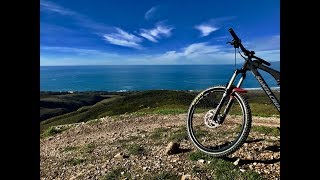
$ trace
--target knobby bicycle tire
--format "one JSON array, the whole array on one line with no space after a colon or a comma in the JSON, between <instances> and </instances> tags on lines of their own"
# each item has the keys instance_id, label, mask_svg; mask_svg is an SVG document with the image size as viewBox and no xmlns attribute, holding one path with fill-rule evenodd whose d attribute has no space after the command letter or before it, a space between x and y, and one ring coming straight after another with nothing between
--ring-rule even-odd
<instances>
[{"instance_id":1,"label":"knobby bicycle tire","mask_svg":"<svg viewBox=\"0 0 320 180\"><path fill-rule=\"evenodd\" d=\"M215 157L221 157L226 156L234 152L240 148L247 138L249 134L251 127L252 120L250 108L246 98L241 94L235 91L232 95L235 100L232 106L234 109L230 110L228 115L223 123L219 127L215 128L211 128L205 124L205 117L208 117L208 113L210 109L212 110L219 103L221 98L218 93L224 94L226 88L223 86L216 86L207 89L198 94L192 102L189 108L187 119L187 127L188 135L190 139L197 148L203 152L211 155ZM215 142L218 145L214 146ZM217 98L215 101L212 99ZM221 141L227 141L225 142L219 142ZM232 130L226 129L228 128Z\"/></svg>"}]
</instances>

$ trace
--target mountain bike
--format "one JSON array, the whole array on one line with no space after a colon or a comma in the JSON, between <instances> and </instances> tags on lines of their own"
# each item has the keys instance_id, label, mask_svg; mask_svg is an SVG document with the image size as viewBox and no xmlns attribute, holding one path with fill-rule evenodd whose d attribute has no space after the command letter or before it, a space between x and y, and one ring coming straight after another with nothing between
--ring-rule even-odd
<instances>
[{"instance_id":1,"label":"mountain bike","mask_svg":"<svg viewBox=\"0 0 320 180\"><path fill-rule=\"evenodd\" d=\"M266 94L279 112L280 114L280 102L271 90L259 72L258 69L262 70L270 74L276 81L280 89L280 71L270 68L270 63L254 55L255 51L249 51L242 45L241 41L232 28L230 28L229 31L233 39L230 43L238 52L244 59L244 63L241 68L235 70L228 83L224 86L217 86L211 87L199 93L194 99L189 107L187 119L187 129L189 138L197 148L203 152L211 155L215 157L222 157L233 153L241 147L248 137L251 127L252 119L251 110L246 98L243 94L247 92L245 89L240 88L246 77L247 71L251 71L259 83ZM238 76L238 78L237 85L235 82ZM239 47L243 54L239 51Z\"/></svg>"}]
</instances>

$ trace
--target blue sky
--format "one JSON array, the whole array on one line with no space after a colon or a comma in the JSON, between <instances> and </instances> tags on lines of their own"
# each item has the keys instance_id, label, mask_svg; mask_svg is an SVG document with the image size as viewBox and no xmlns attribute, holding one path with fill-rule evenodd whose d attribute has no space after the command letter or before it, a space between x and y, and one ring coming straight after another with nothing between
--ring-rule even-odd
<instances>
[{"instance_id":1,"label":"blue sky","mask_svg":"<svg viewBox=\"0 0 320 180\"><path fill-rule=\"evenodd\" d=\"M222 1L216 0L180 0L141 0L137 1L129 0L93 0L89 1L73 0L40 0L40 65L116 65L143 64L153 65L162 64L225 64L234 63L234 48L225 43L233 39L227 30L231 27L235 30L245 47L256 52L256 55L268 61L280 61L280 0L257 1L247 0L226 0Z\"/></svg>"}]
</instances>

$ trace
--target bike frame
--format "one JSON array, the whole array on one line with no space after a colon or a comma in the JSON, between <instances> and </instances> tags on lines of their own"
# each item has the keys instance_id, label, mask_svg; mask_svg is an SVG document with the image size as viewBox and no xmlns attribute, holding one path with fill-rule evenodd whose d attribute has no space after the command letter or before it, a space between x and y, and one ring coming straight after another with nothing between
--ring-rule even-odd
<instances>
[{"instance_id":1,"label":"bike frame","mask_svg":"<svg viewBox=\"0 0 320 180\"><path fill-rule=\"evenodd\" d=\"M227 97L233 93L233 89L237 87L239 89L246 77L246 73L247 71L251 71L261 86L264 91L267 95L278 111L280 112L280 103L263 78L257 69L260 69L270 74L276 80L278 85L280 86L280 72L271 68L267 67L257 60L251 60L253 59L249 56L245 61L244 66L240 69L236 69L231 78L230 79L229 83L227 84L226 91L223 95L223 96L220 102L216 108L216 113L214 117L215 120L221 109L222 105L227 99ZM231 97L228 102L224 111L220 116L219 118L220 123L222 123L232 104L234 100L231 95ZM238 82L236 86L234 86L234 82L236 78L241 73L241 77Z\"/></svg>"}]
</instances>

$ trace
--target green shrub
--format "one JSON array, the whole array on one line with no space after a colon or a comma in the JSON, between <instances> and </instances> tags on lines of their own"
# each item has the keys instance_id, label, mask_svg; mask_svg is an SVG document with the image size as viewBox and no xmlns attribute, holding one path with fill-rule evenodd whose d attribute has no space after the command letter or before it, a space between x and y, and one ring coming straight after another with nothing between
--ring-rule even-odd
<instances>
[{"instance_id":1,"label":"green shrub","mask_svg":"<svg viewBox=\"0 0 320 180\"><path fill-rule=\"evenodd\" d=\"M133 145L129 145L127 148L127 149L129 153L129 154L136 155L140 155L144 153L145 151L145 149L138 144L131 144Z\"/></svg>"},{"instance_id":2,"label":"green shrub","mask_svg":"<svg viewBox=\"0 0 320 180\"><path fill-rule=\"evenodd\" d=\"M153 132L151 133L150 138L154 140L159 139L161 139L165 132L166 133L169 129L161 127L159 128L155 128Z\"/></svg>"},{"instance_id":3,"label":"green shrub","mask_svg":"<svg viewBox=\"0 0 320 180\"><path fill-rule=\"evenodd\" d=\"M51 127L50 127L41 134L42 139L43 138L55 135L56 134L58 134L70 128L71 127L59 127L53 126Z\"/></svg>"},{"instance_id":4,"label":"green shrub","mask_svg":"<svg viewBox=\"0 0 320 180\"><path fill-rule=\"evenodd\" d=\"M187 132L186 127L182 126L184 127L182 127L177 131L171 133L169 139L169 140L173 141L178 142L184 139L188 139L188 135Z\"/></svg>"},{"instance_id":5,"label":"green shrub","mask_svg":"<svg viewBox=\"0 0 320 180\"><path fill-rule=\"evenodd\" d=\"M86 159L76 158L73 158L69 159L65 162L68 164L75 166L75 165L83 163L85 160Z\"/></svg>"},{"instance_id":6,"label":"green shrub","mask_svg":"<svg viewBox=\"0 0 320 180\"><path fill-rule=\"evenodd\" d=\"M180 179L179 176L176 175L172 173L168 172L164 172L157 174L150 179L155 180L176 180Z\"/></svg>"},{"instance_id":7,"label":"green shrub","mask_svg":"<svg viewBox=\"0 0 320 180\"><path fill-rule=\"evenodd\" d=\"M113 180L126 179L130 178L130 174L124 171L126 170L123 168L116 168L114 169L113 169L106 174L103 178L105 180ZM121 172L124 172L122 175Z\"/></svg>"},{"instance_id":8,"label":"green shrub","mask_svg":"<svg viewBox=\"0 0 320 180\"><path fill-rule=\"evenodd\" d=\"M252 126L251 130L252 132L256 132L268 135L275 136L280 136L280 132L279 129L273 127L257 126Z\"/></svg>"}]
</instances>

